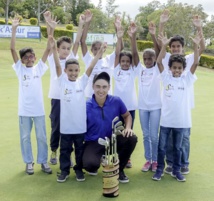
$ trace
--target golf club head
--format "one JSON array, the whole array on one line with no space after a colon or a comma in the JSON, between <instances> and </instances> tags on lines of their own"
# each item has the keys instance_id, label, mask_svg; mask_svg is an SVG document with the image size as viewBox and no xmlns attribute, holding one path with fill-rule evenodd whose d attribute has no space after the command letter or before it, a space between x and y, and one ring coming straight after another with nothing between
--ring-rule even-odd
<instances>
[{"instance_id":1,"label":"golf club head","mask_svg":"<svg viewBox=\"0 0 214 201\"><path fill-rule=\"evenodd\" d=\"M105 140L101 138L99 138L98 141L99 144L105 146L107 145L106 140Z\"/></svg>"},{"instance_id":2,"label":"golf club head","mask_svg":"<svg viewBox=\"0 0 214 201\"><path fill-rule=\"evenodd\" d=\"M117 122L114 126L114 128L116 128L123 125L122 121Z\"/></svg>"},{"instance_id":3,"label":"golf club head","mask_svg":"<svg viewBox=\"0 0 214 201\"><path fill-rule=\"evenodd\" d=\"M119 120L119 117L117 115L112 121L112 123L114 123Z\"/></svg>"}]
</instances>

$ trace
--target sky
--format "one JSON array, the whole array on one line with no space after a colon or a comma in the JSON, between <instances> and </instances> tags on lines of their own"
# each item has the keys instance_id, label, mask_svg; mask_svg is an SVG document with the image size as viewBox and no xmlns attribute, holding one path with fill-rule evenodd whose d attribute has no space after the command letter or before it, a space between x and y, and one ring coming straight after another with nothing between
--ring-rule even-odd
<instances>
[{"instance_id":1,"label":"sky","mask_svg":"<svg viewBox=\"0 0 214 201\"><path fill-rule=\"evenodd\" d=\"M139 12L139 7L141 6L145 6L150 2L153 0L142 0L144 1L138 0L116 0L115 3L115 5L119 5L119 9L118 7L116 11L120 11L121 13L125 11L126 13L130 15L133 20L135 17ZM201 4L204 9L204 12L208 14L209 16L214 15L214 0L204 0L200 3L196 0L175 0L176 3L186 3L190 5L196 6L199 4ZM96 7L98 4L99 0L90 0L90 2L94 4ZM160 0L158 1L162 3L160 4L167 3L167 0ZM102 0L102 4L104 10L105 8L105 0Z\"/></svg>"}]
</instances>

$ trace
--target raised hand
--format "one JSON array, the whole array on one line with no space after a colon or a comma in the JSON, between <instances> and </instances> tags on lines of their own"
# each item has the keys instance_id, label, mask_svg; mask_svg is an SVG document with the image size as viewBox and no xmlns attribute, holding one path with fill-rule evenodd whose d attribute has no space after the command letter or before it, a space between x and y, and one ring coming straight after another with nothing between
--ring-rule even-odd
<instances>
[{"instance_id":1,"label":"raised hand","mask_svg":"<svg viewBox=\"0 0 214 201\"><path fill-rule=\"evenodd\" d=\"M135 23L133 22L131 22L127 32L130 37L132 38L135 33L136 35L137 29L137 27Z\"/></svg>"},{"instance_id":2,"label":"raised hand","mask_svg":"<svg viewBox=\"0 0 214 201\"><path fill-rule=\"evenodd\" d=\"M197 32L197 33L194 38L192 37L190 37L195 44L198 45L199 45L199 44L203 37L202 38L202 33L201 32Z\"/></svg>"},{"instance_id":3,"label":"raised hand","mask_svg":"<svg viewBox=\"0 0 214 201\"><path fill-rule=\"evenodd\" d=\"M106 50L107 46L107 42L103 42L100 49L101 53L104 53Z\"/></svg>"},{"instance_id":4,"label":"raised hand","mask_svg":"<svg viewBox=\"0 0 214 201\"><path fill-rule=\"evenodd\" d=\"M85 15L83 14L82 13L79 17L79 24L84 24L86 19Z\"/></svg>"},{"instance_id":5,"label":"raised hand","mask_svg":"<svg viewBox=\"0 0 214 201\"><path fill-rule=\"evenodd\" d=\"M115 19L114 24L116 31L121 27L121 20L120 16L116 16Z\"/></svg>"},{"instance_id":6,"label":"raised hand","mask_svg":"<svg viewBox=\"0 0 214 201\"><path fill-rule=\"evenodd\" d=\"M92 19L93 15L90 10L87 9L84 13L85 17L85 22L90 22Z\"/></svg>"},{"instance_id":7,"label":"raised hand","mask_svg":"<svg viewBox=\"0 0 214 201\"><path fill-rule=\"evenodd\" d=\"M166 23L168 21L169 17L169 10L165 9L167 10L164 10L160 17L160 23Z\"/></svg>"},{"instance_id":8,"label":"raised hand","mask_svg":"<svg viewBox=\"0 0 214 201\"><path fill-rule=\"evenodd\" d=\"M49 21L46 21L49 26L53 29L55 29L57 25L60 21L59 19L57 22L57 16L52 15Z\"/></svg>"},{"instance_id":9,"label":"raised hand","mask_svg":"<svg viewBox=\"0 0 214 201\"><path fill-rule=\"evenodd\" d=\"M15 29L20 25L20 18L17 16L15 16L12 20L11 18L12 24L12 28L16 28Z\"/></svg>"},{"instance_id":10,"label":"raised hand","mask_svg":"<svg viewBox=\"0 0 214 201\"><path fill-rule=\"evenodd\" d=\"M151 35L155 35L156 33L156 26L153 22L149 22L149 32Z\"/></svg>"},{"instance_id":11,"label":"raised hand","mask_svg":"<svg viewBox=\"0 0 214 201\"><path fill-rule=\"evenodd\" d=\"M194 26L199 27L203 26L202 25L201 17L199 15L195 15L194 17L193 15L193 21L192 19Z\"/></svg>"},{"instance_id":12,"label":"raised hand","mask_svg":"<svg viewBox=\"0 0 214 201\"><path fill-rule=\"evenodd\" d=\"M45 11L47 12L43 13L44 18L46 22L47 22L51 21L52 17L51 19L51 12L49 11Z\"/></svg>"},{"instance_id":13,"label":"raised hand","mask_svg":"<svg viewBox=\"0 0 214 201\"><path fill-rule=\"evenodd\" d=\"M167 46L171 39L171 38L168 39L166 35L164 37L161 33L159 36L158 34L158 39L161 41L163 46Z\"/></svg>"}]
</instances>

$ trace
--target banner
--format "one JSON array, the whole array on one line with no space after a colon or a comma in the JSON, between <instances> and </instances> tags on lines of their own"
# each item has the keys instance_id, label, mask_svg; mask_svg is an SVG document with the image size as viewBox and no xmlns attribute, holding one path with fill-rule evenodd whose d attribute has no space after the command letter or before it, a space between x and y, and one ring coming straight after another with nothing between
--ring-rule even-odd
<instances>
[{"instance_id":1,"label":"banner","mask_svg":"<svg viewBox=\"0 0 214 201\"><path fill-rule=\"evenodd\" d=\"M18 26L16 32L16 37L19 38L30 38L39 39L41 38L40 27L38 26ZM7 38L7 37L11 38L12 32L12 26L10 25L0 25L0 37L3 38Z\"/></svg>"},{"instance_id":2,"label":"banner","mask_svg":"<svg viewBox=\"0 0 214 201\"><path fill-rule=\"evenodd\" d=\"M99 40L97 41L107 42L108 45L115 45L116 41L116 39L115 34L109 34L93 33L89 33L87 34L86 43L87 45L91 45L93 42ZM77 34L75 33L73 33L73 42L75 41L76 37Z\"/></svg>"}]
</instances>

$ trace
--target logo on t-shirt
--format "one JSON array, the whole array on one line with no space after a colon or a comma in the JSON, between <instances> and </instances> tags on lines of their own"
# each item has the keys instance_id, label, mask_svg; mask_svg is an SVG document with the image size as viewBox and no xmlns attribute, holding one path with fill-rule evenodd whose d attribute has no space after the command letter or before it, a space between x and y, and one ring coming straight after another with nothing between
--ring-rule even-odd
<instances>
[{"instance_id":1,"label":"logo on t-shirt","mask_svg":"<svg viewBox=\"0 0 214 201\"><path fill-rule=\"evenodd\" d=\"M72 94L72 89L68 89L66 88L64 92L64 95Z\"/></svg>"}]
</instances>

